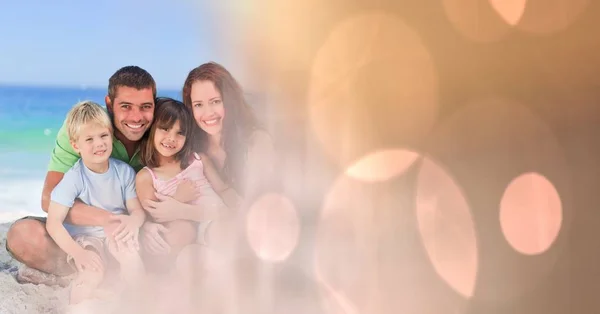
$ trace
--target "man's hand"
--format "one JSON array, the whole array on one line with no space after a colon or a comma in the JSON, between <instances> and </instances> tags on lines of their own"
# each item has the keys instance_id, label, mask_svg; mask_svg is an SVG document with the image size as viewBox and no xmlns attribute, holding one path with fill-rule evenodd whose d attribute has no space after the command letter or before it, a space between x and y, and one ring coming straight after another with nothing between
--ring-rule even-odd
<instances>
[{"instance_id":1,"label":"man's hand","mask_svg":"<svg viewBox=\"0 0 600 314\"><path fill-rule=\"evenodd\" d=\"M167 228L160 224L147 221L143 224L142 229L142 243L146 252L156 255L161 255L168 254L171 248L160 233L165 234L169 232Z\"/></svg>"},{"instance_id":2,"label":"man's hand","mask_svg":"<svg viewBox=\"0 0 600 314\"><path fill-rule=\"evenodd\" d=\"M130 250L139 251L139 229L141 225L134 217L127 215L111 215L108 220L107 224L104 227L105 233L109 240L110 241L115 241L116 246L119 251L126 246Z\"/></svg>"}]
</instances>

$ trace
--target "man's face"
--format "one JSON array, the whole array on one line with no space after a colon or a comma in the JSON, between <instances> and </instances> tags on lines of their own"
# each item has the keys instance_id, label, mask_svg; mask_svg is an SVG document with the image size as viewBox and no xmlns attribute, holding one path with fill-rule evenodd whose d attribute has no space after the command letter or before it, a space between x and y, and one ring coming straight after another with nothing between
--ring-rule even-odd
<instances>
[{"instance_id":1,"label":"man's face","mask_svg":"<svg viewBox=\"0 0 600 314\"><path fill-rule=\"evenodd\" d=\"M133 142L138 142L150 127L153 120L154 108L154 99L152 89L149 88L138 90L132 87L120 86L116 89L115 99L111 102L108 96L106 98L107 107L113 115L113 120L115 128L115 136L122 141L126 139Z\"/></svg>"}]
</instances>

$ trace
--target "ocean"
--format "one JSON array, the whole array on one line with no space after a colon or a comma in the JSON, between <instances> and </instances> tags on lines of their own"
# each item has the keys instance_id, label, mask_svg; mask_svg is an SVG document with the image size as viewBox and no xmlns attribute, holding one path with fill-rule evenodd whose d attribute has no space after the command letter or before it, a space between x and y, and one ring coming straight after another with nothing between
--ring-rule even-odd
<instances>
[{"instance_id":1,"label":"ocean","mask_svg":"<svg viewBox=\"0 0 600 314\"><path fill-rule=\"evenodd\" d=\"M92 100L104 106L104 98L107 92L106 88L64 87L0 86L0 223L11 221L25 215L45 215L40 206L42 188L51 151L54 146L56 133L62 124L69 109L76 103L83 100ZM174 90L158 90L157 95L171 97L181 100L181 92Z\"/></svg>"}]
</instances>

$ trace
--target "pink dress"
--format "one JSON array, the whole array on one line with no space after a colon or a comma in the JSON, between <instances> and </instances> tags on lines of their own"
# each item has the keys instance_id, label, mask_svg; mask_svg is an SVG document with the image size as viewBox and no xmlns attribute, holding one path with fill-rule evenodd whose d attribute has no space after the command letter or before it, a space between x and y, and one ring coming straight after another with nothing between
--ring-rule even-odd
<instances>
[{"instance_id":1,"label":"pink dress","mask_svg":"<svg viewBox=\"0 0 600 314\"><path fill-rule=\"evenodd\" d=\"M192 163L185 169L172 178L165 180L159 178L155 175L154 171L147 167L143 167L148 170L152 177L154 189L160 194L173 197L179 184L183 179L187 179L195 183L199 196L190 203L196 205L206 206L206 208L212 207L217 208L223 208L225 205L219 195L214 190L203 173L203 165L199 156L195 152ZM211 221L207 220L199 223L198 230L198 243L205 244L204 237L205 232Z\"/></svg>"}]
</instances>

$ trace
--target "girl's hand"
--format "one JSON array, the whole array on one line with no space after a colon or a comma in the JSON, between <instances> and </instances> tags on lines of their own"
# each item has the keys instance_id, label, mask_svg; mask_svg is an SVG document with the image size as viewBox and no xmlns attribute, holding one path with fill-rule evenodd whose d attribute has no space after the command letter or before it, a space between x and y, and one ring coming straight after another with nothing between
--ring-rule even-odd
<instances>
[{"instance_id":1,"label":"girl's hand","mask_svg":"<svg viewBox=\"0 0 600 314\"><path fill-rule=\"evenodd\" d=\"M155 222L159 223L163 223L176 220L186 220L184 209L181 207L182 203L178 201L171 197L162 195L158 193L155 193L156 197L159 201L146 200L146 205L145 203L144 209L148 212Z\"/></svg>"},{"instance_id":2,"label":"girl's hand","mask_svg":"<svg viewBox=\"0 0 600 314\"><path fill-rule=\"evenodd\" d=\"M169 232L167 228L160 224L146 221L142 227L142 233L143 241L142 241L145 251L151 254L156 255L164 255L169 253L171 248L169 244L164 240L164 235Z\"/></svg>"},{"instance_id":3,"label":"girl's hand","mask_svg":"<svg viewBox=\"0 0 600 314\"><path fill-rule=\"evenodd\" d=\"M187 203L195 200L198 198L199 194L197 189L195 183L188 179L183 179L178 185L175 193L173 198L183 203Z\"/></svg>"}]
</instances>

